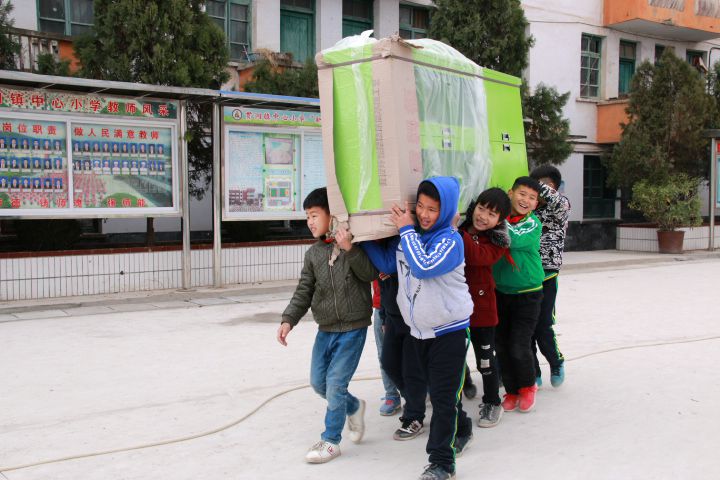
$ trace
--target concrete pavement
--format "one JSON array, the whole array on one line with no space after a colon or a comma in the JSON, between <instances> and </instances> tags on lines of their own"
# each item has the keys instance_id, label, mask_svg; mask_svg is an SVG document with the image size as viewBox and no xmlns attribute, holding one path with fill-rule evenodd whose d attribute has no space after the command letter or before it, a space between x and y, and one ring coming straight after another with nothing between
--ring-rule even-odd
<instances>
[{"instance_id":1,"label":"concrete pavement","mask_svg":"<svg viewBox=\"0 0 720 480\"><path fill-rule=\"evenodd\" d=\"M390 438L399 421L376 414L382 392L373 337L371 333L350 390L368 401L367 436L361 445L342 442L343 456L326 465L306 465L301 458L321 432L325 403L306 386L315 327L309 318L291 332L286 349L274 340L276 325L295 283L232 289L128 295L1 307L13 319L0 323L0 471L7 480L56 479L390 479L417 478L427 460L424 450L427 434L411 442L396 442ZM663 256L586 252L567 256L558 301L560 345L567 360L567 382L559 390L545 385L539 392L536 410L530 414L508 413L495 429L475 429L475 442L458 462L458 478L531 479L720 478L717 429L720 425L720 385L715 379L720 350L717 296L720 262L717 256L683 255L681 261ZM477 419L477 400L464 403L472 418Z\"/></svg>"}]
</instances>

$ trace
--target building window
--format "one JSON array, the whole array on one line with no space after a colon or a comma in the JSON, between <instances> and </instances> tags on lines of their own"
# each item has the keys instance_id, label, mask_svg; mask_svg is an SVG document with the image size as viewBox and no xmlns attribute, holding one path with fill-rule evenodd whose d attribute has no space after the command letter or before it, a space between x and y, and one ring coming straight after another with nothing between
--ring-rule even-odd
<instances>
[{"instance_id":1,"label":"building window","mask_svg":"<svg viewBox=\"0 0 720 480\"><path fill-rule=\"evenodd\" d=\"M669 49L672 52L676 51L675 50L673 46L668 46L660 44L656 44L655 47L655 65L657 65L665 51Z\"/></svg>"},{"instance_id":2,"label":"building window","mask_svg":"<svg viewBox=\"0 0 720 480\"><path fill-rule=\"evenodd\" d=\"M615 189L607 188L607 171L599 156L595 156L585 155L584 160L583 206L584 218L613 218L615 214L615 205L616 193Z\"/></svg>"},{"instance_id":3,"label":"building window","mask_svg":"<svg viewBox=\"0 0 720 480\"><path fill-rule=\"evenodd\" d=\"M249 61L250 39L250 0L208 0L206 4L206 12L226 34L231 60L238 60Z\"/></svg>"},{"instance_id":4,"label":"building window","mask_svg":"<svg viewBox=\"0 0 720 480\"><path fill-rule=\"evenodd\" d=\"M602 38L584 34L583 33L581 45L581 88L580 96L595 98L599 97L600 83L600 70L601 50Z\"/></svg>"},{"instance_id":5,"label":"building window","mask_svg":"<svg viewBox=\"0 0 720 480\"><path fill-rule=\"evenodd\" d=\"M84 33L90 29L93 24L94 15L93 8L94 0L37 0L39 30L44 32L55 33L63 35L79 35Z\"/></svg>"},{"instance_id":6,"label":"building window","mask_svg":"<svg viewBox=\"0 0 720 480\"><path fill-rule=\"evenodd\" d=\"M281 0L280 31L281 51L291 53L295 61L302 62L309 58L313 57L315 53L315 0Z\"/></svg>"},{"instance_id":7,"label":"building window","mask_svg":"<svg viewBox=\"0 0 720 480\"><path fill-rule=\"evenodd\" d=\"M698 70L701 74L706 74L708 70L706 62L706 52L702 51L696 51L688 50L686 53L686 59L689 64Z\"/></svg>"},{"instance_id":8,"label":"building window","mask_svg":"<svg viewBox=\"0 0 720 480\"><path fill-rule=\"evenodd\" d=\"M618 92L620 96L625 96L629 93L631 81L635 71L636 61L636 44L632 42L620 41L619 66L619 81Z\"/></svg>"},{"instance_id":9,"label":"building window","mask_svg":"<svg viewBox=\"0 0 720 480\"><path fill-rule=\"evenodd\" d=\"M400 4L399 10L399 34L402 38L411 39L427 38L427 32L429 28L430 13L429 9Z\"/></svg>"},{"instance_id":10,"label":"building window","mask_svg":"<svg viewBox=\"0 0 720 480\"><path fill-rule=\"evenodd\" d=\"M343 0L343 11L342 36L345 37L353 35L358 35L364 31L373 29L373 0Z\"/></svg>"}]
</instances>

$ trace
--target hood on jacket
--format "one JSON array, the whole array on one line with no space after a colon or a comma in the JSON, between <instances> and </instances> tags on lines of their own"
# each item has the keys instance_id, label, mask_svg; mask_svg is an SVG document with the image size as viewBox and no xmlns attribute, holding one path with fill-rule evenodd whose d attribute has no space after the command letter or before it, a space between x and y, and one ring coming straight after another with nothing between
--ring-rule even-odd
<instances>
[{"instance_id":1,"label":"hood on jacket","mask_svg":"<svg viewBox=\"0 0 720 480\"><path fill-rule=\"evenodd\" d=\"M457 210L460 192L459 183L455 177L443 176L431 177L423 181L432 183L439 192L440 200L440 214L435 224L427 231L423 234L432 234L442 229L450 227Z\"/></svg>"}]
</instances>

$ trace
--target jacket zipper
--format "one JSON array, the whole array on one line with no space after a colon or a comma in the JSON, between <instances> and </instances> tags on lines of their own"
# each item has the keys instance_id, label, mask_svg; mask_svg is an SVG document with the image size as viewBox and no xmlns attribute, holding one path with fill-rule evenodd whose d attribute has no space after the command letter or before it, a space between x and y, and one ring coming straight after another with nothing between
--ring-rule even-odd
<instances>
[{"instance_id":1,"label":"jacket zipper","mask_svg":"<svg viewBox=\"0 0 720 480\"><path fill-rule=\"evenodd\" d=\"M338 322L341 322L341 320L338 309L337 304L337 295L334 283L334 279L333 275L332 266L328 265L330 273L331 283L332 288L333 292L333 298L337 319ZM332 250L330 255L331 257L332 255Z\"/></svg>"}]
</instances>

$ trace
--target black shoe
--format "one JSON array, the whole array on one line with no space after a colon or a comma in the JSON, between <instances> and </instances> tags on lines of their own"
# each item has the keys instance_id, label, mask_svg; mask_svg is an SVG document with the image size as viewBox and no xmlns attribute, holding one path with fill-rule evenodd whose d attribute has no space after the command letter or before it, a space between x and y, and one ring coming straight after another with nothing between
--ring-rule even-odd
<instances>
[{"instance_id":1,"label":"black shoe","mask_svg":"<svg viewBox=\"0 0 720 480\"><path fill-rule=\"evenodd\" d=\"M450 471L443 467L436 464L432 464L428 465L423 473L419 478L419 480L444 480L451 479L455 478L455 470Z\"/></svg>"},{"instance_id":2,"label":"black shoe","mask_svg":"<svg viewBox=\"0 0 720 480\"><path fill-rule=\"evenodd\" d=\"M464 386L463 387L463 392L466 398L468 399L472 399L476 397L477 393L477 388L475 384L471 382L466 382Z\"/></svg>"},{"instance_id":3,"label":"black shoe","mask_svg":"<svg viewBox=\"0 0 720 480\"><path fill-rule=\"evenodd\" d=\"M457 458L461 456L463 452L467 449L472 442L473 438L472 431L468 435L464 436L456 436L454 444L455 452L455 457Z\"/></svg>"},{"instance_id":4,"label":"black shoe","mask_svg":"<svg viewBox=\"0 0 720 480\"><path fill-rule=\"evenodd\" d=\"M409 440L415 438L423 432L423 423L417 420L407 420L401 418L402 424L401 428L400 428L394 432L393 438L400 441Z\"/></svg>"}]
</instances>

